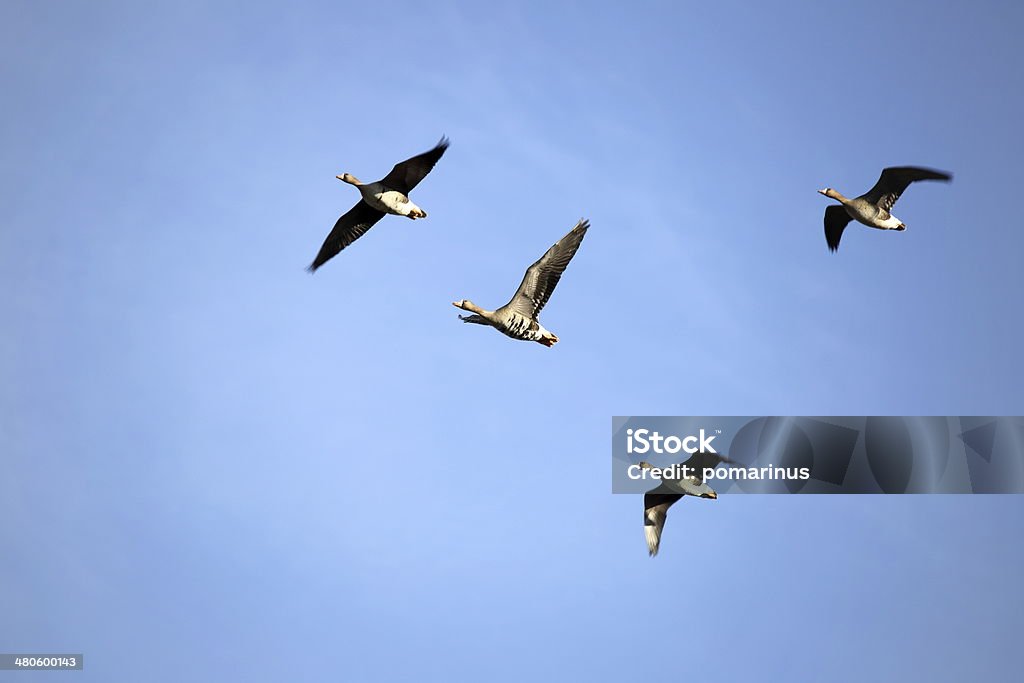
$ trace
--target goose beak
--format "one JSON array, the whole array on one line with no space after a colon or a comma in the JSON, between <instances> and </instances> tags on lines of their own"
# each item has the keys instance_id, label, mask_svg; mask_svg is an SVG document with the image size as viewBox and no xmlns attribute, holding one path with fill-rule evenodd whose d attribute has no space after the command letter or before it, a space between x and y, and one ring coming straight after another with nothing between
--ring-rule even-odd
<instances>
[{"instance_id":1,"label":"goose beak","mask_svg":"<svg viewBox=\"0 0 1024 683\"><path fill-rule=\"evenodd\" d=\"M341 180L343 181L344 179L342 175L336 175L336 179Z\"/></svg>"},{"instance_id":2,"label":"goose beak","mask_svg":"<svg viewBox=\"0 0 1024 683\"><path fill-rule=\"evenodd\" d=\"M820 189L816 191L822 195L826 195L826 190L824 189Z\"/></svg>"},{"instance_id":3,"label":"goose beak","mask_svg":"<svg viewBox=\"0 0 1024 683\"><path fill-rule=\"evenodd\" d=\"M452 302L452 305L456 307L457 308L462 308L459 306L459 302Z\"/></svg>"}]
</instances>

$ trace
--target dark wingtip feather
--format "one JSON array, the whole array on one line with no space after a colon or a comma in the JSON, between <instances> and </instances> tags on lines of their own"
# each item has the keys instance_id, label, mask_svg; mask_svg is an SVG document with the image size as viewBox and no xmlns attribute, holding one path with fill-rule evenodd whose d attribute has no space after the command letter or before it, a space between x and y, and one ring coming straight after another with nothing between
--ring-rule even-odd
<instances>
[{"instance_id":1,"label":"dark wingtip feather","mask_svg":"<svg viewBox=\"0 0 1024 683\"><path fill-rule=\"evenodd\" d=\"M948 182L951 181L953 176L951 172L944 171L927 167L913 166L896 166L884 168L882 173L891 172L905 178L909 178L911 182L922 180L932 180Z\"/></svg>"},{"instance_id":2,"label":"dark wingtip feather","mask_svg":"<svg viewBox=\"0 0 1024 683\"><path fill-rule=\"evenodd\" d=\"M948 182L952 180L952 173L935 169L927 168L922 168L924 177L920 179L929 180L935 180L937 181Z\"/></svg>"}]
</instances>

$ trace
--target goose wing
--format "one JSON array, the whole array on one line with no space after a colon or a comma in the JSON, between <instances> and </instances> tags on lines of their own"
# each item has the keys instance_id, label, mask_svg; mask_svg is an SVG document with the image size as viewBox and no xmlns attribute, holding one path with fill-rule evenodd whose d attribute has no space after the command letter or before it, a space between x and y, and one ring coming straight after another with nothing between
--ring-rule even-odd
<instances>
[{"instance_id":1,"label":"goose wing","mask_svg":"<svg viewBox=\"0 0 1024 683\"><path fill-rule=\"evenodd\" d=\"M667 516L668 509L679 500L683 498L683 494L670 492L669 487L662 485L646 493L644 497L644 531L650 557L657 555L660 544L660 540Z\"/></svg>"},{"instance_id":2,"label":"goose wing","mask_svg":"<svg viewBox=\"0 0 1024 683\"><path fill-rule=\"evenodd\" d=\"M307 269L313 273L321 266L368 231L372 226L382 218L385 214L371 207L364 201L360 200L355 206L338 219L334 227L325 240L316 257Z\"/></svg>"},{"instance_id":3,"label":"goose wing","mask_svg":"<svg viewBox=\"0 0 1024 683\"><path fill-rule=\"evenodd\" d=\"M572 230L545 252L543 256L528 268L518 289L507 306L516 312L534 321L547 302L564 271L578 249L589 227L589 220L581 219Z\"/></svg>"},{"instance_id":4,"label":"goose wing","mask_svg":"<svg viewBox=\"0 0 1024 683\"><path fill-rule=\"evenodd\" d=\"M843 206L839 205L832 205L825 208L824 221L824 227L826 240L828 244L829 249L833 252L837 250L844 230L852 219Z\"/></svg>"},{"instance_id":5,"label":"goose wing","mask_svg":"<svg viewBox=\"0 0 1024 683\"><path fill-rule=\"evenodd\" d=\"M924 180L935 180L948 181L952 178L951 174L940 171L917 167L890 167L884 169L874 187L862 197L873 204L888 212L906 189L913 182Z\"/></svg>"},{"instance_id":6,"label":"goose wing","mask_svg":"<svg viewBox=\"0 0 1024 683\"><path fill-rule=\"evenodd\" d=\"M406 195L430 172L449 146L449 140L443 136L433 149L396 164L388 175L381 180L382 184L391 189L396 190Z\"/></svg>"}]
</instances>

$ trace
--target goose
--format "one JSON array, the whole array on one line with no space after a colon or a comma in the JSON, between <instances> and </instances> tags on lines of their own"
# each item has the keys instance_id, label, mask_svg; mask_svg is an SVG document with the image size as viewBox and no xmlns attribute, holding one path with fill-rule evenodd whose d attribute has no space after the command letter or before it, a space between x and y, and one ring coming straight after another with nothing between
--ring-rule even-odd
<instances>
[{"instance_id":1,"label":"goose","mask_svg":"<svg viewBox=\"0 0 1024 683\"><path fill-rule=\"evenodd\" d=\"M538 316L550 297L562 274L577 251L589 227L589 221L581 218L575 226L561 239L546 251L544 255L528 268L517 291L508 303L494 311L488 311L465 299L452 303L455 307L469 311L474 315L458 317L465 322L491 326L513 339L538 342L549 348L559 341L558 337L539 323Z\"/></svg>"},{"instance_id":2,"label":"goose","mask_svg":"<svg viewBox=\"0 0 1024 683\"><path fill-rule=\"evenodd\" d=\"M825 235L830 251L837 251L843 231L851 220L855 220L863 224L878 229L904 231L907 225L890 213L892 207L909 185L913 182L924 180L950 181L952 177L950 173L917 167L890 167L884 169L875 185L866 193L853 199L848 199L832 188L817 190L821 194L840 202L841 206L830 206L826 208L824 216Z\"/></svg>"},{"instance_id":3,"label":"goose","mask_svg":"<svg viewBox=\"0 0 1024 683\"><path fill-rule=\"evenodd\" d=\"M722 462L735 463L730 458L721 454L706 452L699 452L694 454L681 465L691 468L695 474L685 479L671 479L663 478L659 486L647 492L644 497L644 530L650 558L656 556L659 550L661 537L667 516L668 509L686 495L710 499L717 499L717 493L703 481L703 472L705 468L714 468ZM642 460L639 464L640 469L652 469L652 464Z\"/></svg>"},{"instance_id":4,"label":"goose","mask_svg":"<svg viewBox=\"0 0 1024 683\"><path fill-rule=\"evenodd\" d=\"M357 187L362 197L355 206L339 218L307 270L312 273L364 234L386 214L400 215L414 220L426 217L426 212L409 199L408 194L430 172L449 146L449 140L443 136L436 146L428 151L396 164L384 178L376 182L363 183L350 173L336 175L337 179Z\"/></svg>"}]
</instances>

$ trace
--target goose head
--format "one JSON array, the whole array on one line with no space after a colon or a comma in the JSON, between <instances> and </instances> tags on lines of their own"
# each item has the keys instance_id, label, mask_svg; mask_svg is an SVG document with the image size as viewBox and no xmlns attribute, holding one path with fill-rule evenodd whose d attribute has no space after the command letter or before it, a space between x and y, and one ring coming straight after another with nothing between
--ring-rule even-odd
<instances>
[{"instance_id":1,"label":"goose head","mask_svg":"<svg viewBox=\"0 0 1024 683\"><path fill-rule=\"evenodd\" d=\"M837 191L830 187L818 190L818 193L830 198L837 199L837 200L844 197Z\"/></svg>"},{"instance_id":2,"label":"goose head","mask_svg":"<svg viewBox=\"0 0 1024 683\"><path fill-rule=\"evenodd\" d=\"M484 313L482 309L469 300L464 299L457 302L452 302L452 305L458 308L480 314Z\"/></svg>"},{"instance_id":3,"label":"goose head","mask_svg":"<svg viewBox=\"0 0 1024 683\"><path fill-rule=\"evenodd\" d=\"M344 173L335 177L344 182L354 185L358 186L363 184L354 176L348 173Z\"/></svg>"}]
</instances>

